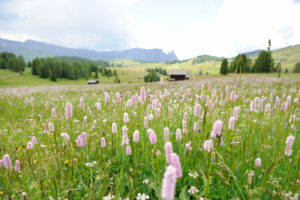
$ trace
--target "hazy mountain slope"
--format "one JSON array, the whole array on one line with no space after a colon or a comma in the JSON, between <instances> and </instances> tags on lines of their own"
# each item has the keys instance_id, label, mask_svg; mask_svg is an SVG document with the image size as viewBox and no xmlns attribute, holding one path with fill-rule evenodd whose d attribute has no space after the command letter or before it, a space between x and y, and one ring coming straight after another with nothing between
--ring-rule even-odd
<instances>
[{"instance_id":1,"label":"hazy mountain slope","mask_svg":"<svg viewBox=\"0 0 300 200\"><path fill-rule=\"evenodd\" d=\"M21 42L2 39L0 37L0 51L6 51L11 52L16 54L20 54L24 56L26 60L31 60L36 57L42 57L65 56L73 56L92 59L106 59L127 58L144 61L157 62L162 62L174 60L178 59L173 51L167 54L160 49L146 49L136 48L120 51L116 51L100 52L91 50L81 49L74 49L46 43L32 40L26 40L25 42Z\"/></svg>"}]
</instances>

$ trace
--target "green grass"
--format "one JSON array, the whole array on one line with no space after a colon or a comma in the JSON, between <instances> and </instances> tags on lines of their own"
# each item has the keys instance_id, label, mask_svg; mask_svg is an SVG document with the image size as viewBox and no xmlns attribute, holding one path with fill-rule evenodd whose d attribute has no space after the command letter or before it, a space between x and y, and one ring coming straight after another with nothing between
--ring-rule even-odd
<instances>
[{"instance_id":1,"label":"green grass","mask_svg":"<svg viewBox=\"0 0 300 200\"><path fill-rule=\"evenodd\" d=\"M168 164L165 157L165 143L164 128L168 127L170 131L169 137L173 147L173 152L179 156L183 176L176 181L175 199L239 199L285 199L287 193L291 192L293 196L300 192L299 181L300 160L299 113L299 104L293 103L300 89L299 74L289 74L278 80L275 74L253 74L243 75L241 82L235 82L235 75L222 76L215 75L197 77L191 81L146 84L146 101L141 103L136 95L140 95L141 84L108 84L91 87L84 85L48 87L49 86L0 89L0 158L9 153L14 167L16 159L20 161L20 173L0 167L0 199L47 199L51 196L55 199L102 199L109 194L114 195L116 199L122 198L136 199L138 193L149 195L151 199L160 199L161 190L165 171ZM221 137L223 146L219 138L212 139L214 144L212 152L204 151L203 144L209 137L215 120L222 120L224 124ZM144 126L143 117L153 115L154 119L148 121L148 127L155 131L157 140L155 144L150 144L147 130ZM263 103L263 112L258 112L258 102L255 112L246 113L255 97L267 98ZM285 141L290 134L296 137L292 148L293 152L290 157L284 154L286 146ZM241 107L233 130L228 129L228 120L233 114L234 108ZM183 131L182 123L186 111L187 118L187 133L182 133L182 140L176 140L176 129ZM78 147L76 141L83 131L87 133L86 146ZM226 99L226 85L228 84L230 92L236 91L236 101ZM124 125L128 128L129 145L122 145ZM73 105L72 118L67 118L65 111L67 101ZM291 102L286 111L281 111L281 105L290 94ZM201 105L200 117L194 116L194 107L197 102ZM37 142L32 149L26 149L27 145L35 135ZM140 132L138 143L133 142L133 133L136 129ZM261 167L255 167L254 160L259 157L263 160ZM252 169L254 173L251 185L248 181L248 175ZM54 131L45 133L45 128L49 130L49 123L54 124ZM130 121L126 124L122 118L127 111ZM70 137L70 141L64 140L60 133L67 133ZM111 131L112 123L116 123L118 128L117 133ZM131 146L132 154L126 156L126 146ZM195 195L188 191L194 185L198 191ZM280 104L274 108L276 95L281 99ZM271 104L271 112L264 112L267 103ZM104 136L107 145L101 148L101 140ZM84 108L80 107L80 97L84 99ZM101 111L94 106L97 102L101 103ZM294 113L296 117L296 121L288 121ZM185 145L190 141L192 149L188 150ZM270 93L275 90L275 95L270 102ZM51 110L54 105L56 116L52 116ZM195 172L199 175L194 178L188 174ZM193 130L195 121L198 125L197 130ZM153 99L157 99L158 103L155 108ZM107 103L105 99L106 95L110 96ZM206 115L201 117L204 110ZM157 155L158 150L162 155ZM128 104L132 100L133 105Z\"/></svg>"}]
</instances>

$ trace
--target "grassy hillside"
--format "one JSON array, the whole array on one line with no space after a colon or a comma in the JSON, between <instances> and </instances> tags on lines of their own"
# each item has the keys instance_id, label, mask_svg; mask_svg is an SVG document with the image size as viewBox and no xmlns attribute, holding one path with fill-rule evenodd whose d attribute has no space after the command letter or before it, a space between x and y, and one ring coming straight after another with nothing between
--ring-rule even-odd
<instances>
[{"instance_id":1,"label":"grassy hillside","mask_svg":"<svg viewBox=\"0 0 300 200\"><path fill-rule=\"evenodd\" d=\"M290 72L293 67L294 67L295 63L300 62L300 44L297 45L288 47L280 49L273 51L273 55L275 62L282 61L282 66L285 70L285 68L289 69Z\"/></svg>"},{"instance_id":2,"label":"grassy hillside","mask_svg":"<svg viewBox=\"0 0 300 200\"><path fill-rule=\"evenodd\" d=\"M116 64L121 64L125 67L119 69L120 71L137 72L141 74L144 72L146 68L150 68L159 67L163 68L167 70L186 70L192 74L198 74L201 69L203 75L207 73L212 74L218 74L220 69L221 61L215 60L203 62L197 64L193 64L198 57L181 62L178 62L173 64L159 63L155 63L147 62L147 63L135 61L128 59L119 59L111 61ZM295 64L300 61L300 44L298 45L292 46L276 50L275 49L272 53L275 62L282 61L282 71L286 71L284 70L287 69L291 72ZM255 54L249 57L254 61L257 58L258 54Z\"/></svg>"},{"instance_id":3,"label":"grassy hillside","mask_svg":"<svg viewBox=\"0 0 300 200\"><path fill-rule=\"evenodd\" d=\"M291 46L275 50L272 51L272 55L276 63L281 61L282 65L282 71L286 71L284 70L287 69L291 72L294 66L297 62L300 62L300 44L292 46ZM258 54L258 53L249 57L254 61L257 58Z\"/></svg>"}]
</instances>

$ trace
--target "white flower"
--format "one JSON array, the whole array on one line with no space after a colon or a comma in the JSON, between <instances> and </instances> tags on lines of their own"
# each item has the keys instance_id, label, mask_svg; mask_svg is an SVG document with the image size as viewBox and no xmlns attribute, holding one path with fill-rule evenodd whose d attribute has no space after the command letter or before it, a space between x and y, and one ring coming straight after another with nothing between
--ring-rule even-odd
<instances>
[{"instance_id":1,"label":"white flower","mask_svg":"<svg viewBox=\"0 0 300 200\"><path fill-rule=\"evenodd\" d=\"M145 194L138 193L136 200L144 200L149 199L149 196Z\"/></svg>"},{"instance_id":2,"label":"white flower","mask_svg":"<svg viewBox=\"0 0 300 200\"><path fill-rule=\"evenodd\" d=\"M146 179L141 182L147 184L150 182L148 181L150 180Z\"/></svg>"},{"instance_id":3,"label":"white flower","mask_svg":"<svg viewBox=\"0 0 300 200\"><path fill-rule=\"evenodd\" d=\"M84 164L88 167L92 167L93 165L94 164L89 162Z\"/></svg>"},{"instance_id":4,"label":"white flower","mask_svg":"<svg viewBox=\"0 0 300 200\"><path fill-rule=\"evenodd\" d=\"M192 194L196 194L200 191L194 186L191 186L191 187L188 191L188 193Z\"/></svg>"},{"instance_id":5,"label":"white flower","mask_svg":"<svg viewBox=\"0 0 300 200\"><path fill-rule=\"evenodd\" d=\"M110 195L110 194L107 196L103 197L103 200L113 200L114 199L114 195Z\"/></svg>"},{"instance_id":6,"label":"white flower","mask_svg":"<svg viewBox=\"0 0 300 200\"><path fill-rule=\"evenodd\" d=\"M190 172L189 171L188 175L193 178L195 179L200 175L196 172L192 173Z\"/></svg>"}]
</instances>

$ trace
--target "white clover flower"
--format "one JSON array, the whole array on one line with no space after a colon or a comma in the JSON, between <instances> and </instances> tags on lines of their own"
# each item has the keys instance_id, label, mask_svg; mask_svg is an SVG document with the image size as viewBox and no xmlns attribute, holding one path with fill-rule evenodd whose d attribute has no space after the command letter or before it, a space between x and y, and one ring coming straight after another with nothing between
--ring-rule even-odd
<instances>
[{"instance_id":1,"label":"white clover flower","mask_svg":"<svg viewBox=\"0 0 300 200\"><path fill-rule=\"evenodd\" d=\"M145 194L138 193L136 200L144 200L149 199L149 196Z\"/></svg>"},{"instance_id":2,"label":"white clover flower","mask_svg":"<svg viewBox=\"0 0 300 200\"><path fill-rule=\"evenodd\" d=\"M103 197L103 200L113 200L115 196L113 195L108 194L110 195Z\"/></svg>"},{"instance_id":3,"label":"white clover flower","mask_svg":"<svg viewBox=\"0 0 300 200\"><path fill-rule=\"evenodd\" d=\"M195 186L191 186L191 187L188 191L188 193L193 194L193 195L198 193L199 191Z\"/></svg>"}]
</instances>

